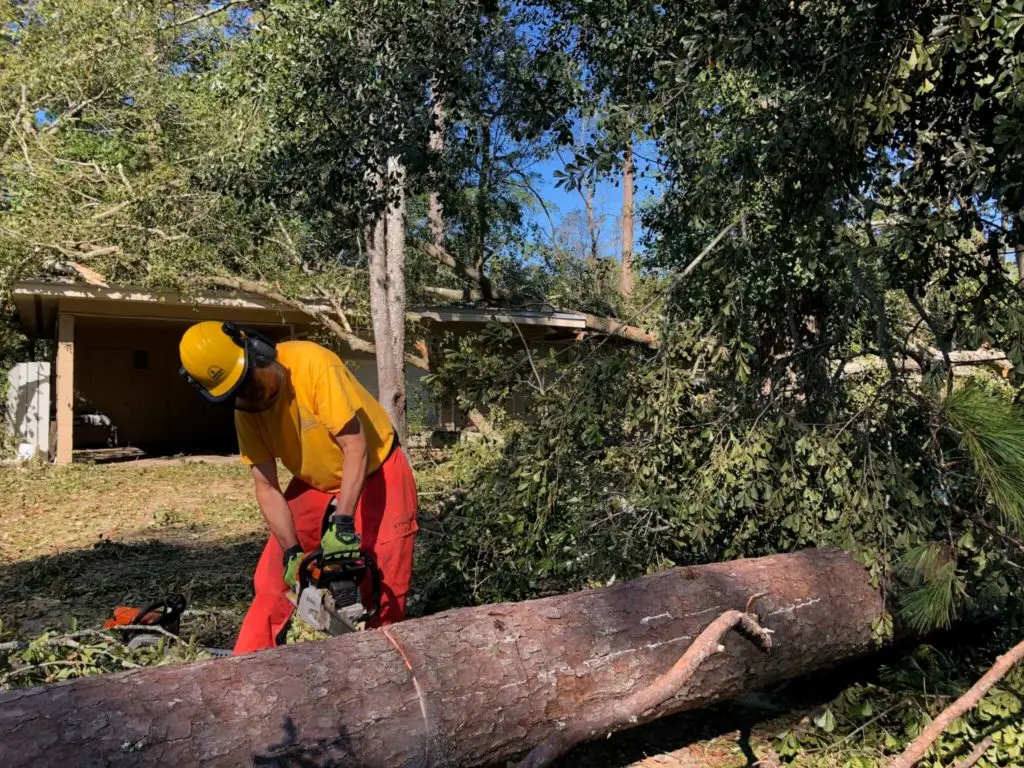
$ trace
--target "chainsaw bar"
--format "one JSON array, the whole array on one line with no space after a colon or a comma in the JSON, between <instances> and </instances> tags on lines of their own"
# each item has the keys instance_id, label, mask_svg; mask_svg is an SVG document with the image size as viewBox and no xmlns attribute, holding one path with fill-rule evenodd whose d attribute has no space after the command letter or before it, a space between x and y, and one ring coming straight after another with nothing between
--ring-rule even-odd
<instances>
[{"instance_id":1,"label":"chainsaw bar","mask_svg":"<svg viewBox=\"0 0 1024 768\"><path fill-rule=\"evenodd\" d=\"M314 629L334 636L359 631L361 627L357 620L364 612L362 605L358 603L340 611L336 610L333 597L327 589L307 587L297 595L293 592L289 592L288 599L295 606L297 614L302 621Z\"/></svg>"}]
</instances>

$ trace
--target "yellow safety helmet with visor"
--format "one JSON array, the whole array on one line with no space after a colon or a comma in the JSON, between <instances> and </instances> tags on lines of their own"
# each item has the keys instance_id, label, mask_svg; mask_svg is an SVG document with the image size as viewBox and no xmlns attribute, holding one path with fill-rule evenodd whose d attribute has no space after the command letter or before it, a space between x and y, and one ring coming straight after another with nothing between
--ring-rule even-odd
<instances>
[{"instance_id":1,"label":"yellow safety helmet with visor","mask_svg":"<svg viewBox=\"0 0 1024 768\"><path fill-rule=\"evenodd\" d=\"M178 348L181 361L180 375L211 402L223 402L232 396L246 380L248 374L254 365L264 364L276 358L276 350L271 340L255 331L240 329L232 322L204 321L191 326L183 335Z\"/></svg>"}]
</instances>

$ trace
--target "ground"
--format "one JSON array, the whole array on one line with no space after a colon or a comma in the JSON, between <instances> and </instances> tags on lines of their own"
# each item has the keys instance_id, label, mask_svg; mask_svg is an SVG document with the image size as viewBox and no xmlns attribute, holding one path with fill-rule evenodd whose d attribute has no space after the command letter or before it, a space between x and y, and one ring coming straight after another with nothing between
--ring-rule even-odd
<instances>
[{"instance_id":1,"label":"ground","mask_svg":"<svg viewBox=\"0 0 1024 768\"><path fill-rule=\"evenodd\" d=\"M189 615L184 631L197 633L199 642L213 647L230 644L251 593L251 573L265 538L262 520L254 503L244 468L236 462L170 462L141 464L79 465L64 469L44 467L9 467L0 469L0 509L4 522L0 540L0 614L5 626L32 632L48 627L64 627L73 616L85 627L101 622L118 604L135 605L176 591L184 594L195 613Z\"/></svg>"},{"instance_id":2,"label":"ground","mask_svg":"<svg viewBox=\"0 0 1024 768\"><path fill-rule=\"evenodd\" d=\"M230 648L251 594L251 574L266 536L245 469L235 460L142 462L63 468L36 466L0 468L0 513L4 522L0 536L0 614L4 629L35 635L47 628L66 629L73 616L80 627L97 626L118 605L136 605L175 591L184 594L190 608L181 631L206 646ZM564 766L679 768L775 765L770 746L773 735L803 716L778 710L778 699L748 698L708 712L669 718L575 750L560 763ZM429 465L418 469L425 494L430 494Z\"/></svg>"}]
</instances>

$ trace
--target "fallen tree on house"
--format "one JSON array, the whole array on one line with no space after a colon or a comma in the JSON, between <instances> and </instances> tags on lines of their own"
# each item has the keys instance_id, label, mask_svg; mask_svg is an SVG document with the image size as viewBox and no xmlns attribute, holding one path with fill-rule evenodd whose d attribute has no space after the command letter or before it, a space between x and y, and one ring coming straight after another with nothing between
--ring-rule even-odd
<instances>
[{"instance_id":1,"label":"fallen tree on house","mask_svg":"<svg viewBox=\"0 0 1024 768\"><path fill-rule=\"evenodd\" d=\"M0 764L8 766L83 764L174 766L276 764L309 760L337 765L384 766L484 765L528 751L611 704L644 691L669 671L698 635L725 612L750 610L760 626L773 632L771 655L733 632L721 640L725 651L711 655L672 694L628 722L601 725L611 730L701 706L867 653L873 648L872 623L883 614L882 598L854 557L837 549L827 549L671 570L608 588L523 602L456 610L384 629L222 660L156 668L7 693L0 696Z\"/></svg>"}]
</instances>

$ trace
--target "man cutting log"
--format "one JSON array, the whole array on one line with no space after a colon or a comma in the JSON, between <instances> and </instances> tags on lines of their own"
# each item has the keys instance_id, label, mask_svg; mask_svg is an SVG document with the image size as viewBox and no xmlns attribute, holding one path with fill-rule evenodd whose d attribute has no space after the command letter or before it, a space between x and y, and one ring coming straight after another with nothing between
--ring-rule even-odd
<instances>
[{"instance_id":1,"label":"man cutting log","mask_svg":"<svg viewBox=\"0 0 1024 768\"><path fill-rule=\"evenodd\" d=\"M380 626L403 620L411 576L418 504L413 474L386 411L357 380L336 354L310 341L288 341L276 345L266 337L226 322L206 321L191 326L179 343L182 377L213 403L235 403L234 421L242 460L251 470L257 502L271 534L254 574L255 596L242 625L234 650L236 655L280 644L294 609L287 596L295 584L304 553L321 547L325 563L339 564L360 559L362 551L374 554L381 576L380 611L368 626ZM294 475L284 493L279 486L277 459ZM369 583L361 584L363 603L370 603Z\"/></svg>"}]
</instances>

